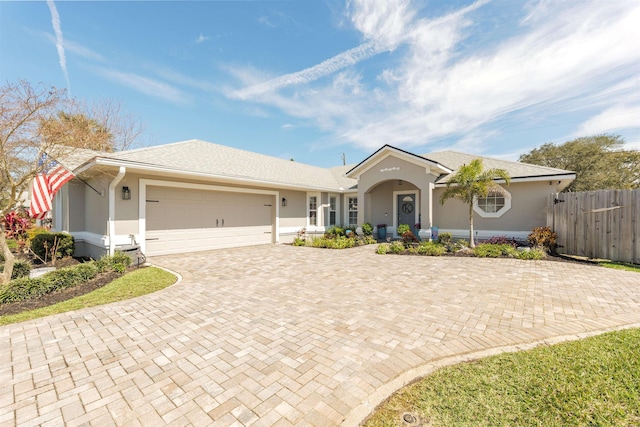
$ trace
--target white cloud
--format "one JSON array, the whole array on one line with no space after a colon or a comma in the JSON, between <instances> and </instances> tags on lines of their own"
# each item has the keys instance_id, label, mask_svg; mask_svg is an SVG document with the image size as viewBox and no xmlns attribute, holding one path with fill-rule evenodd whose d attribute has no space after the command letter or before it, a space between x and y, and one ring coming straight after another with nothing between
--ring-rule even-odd
<instances>
[{"instance_id":1,"label":"white cloud","mask_svg":"<svg viewBox=\"0 0 640 427\"><path fill-rule=\"evenodd\" d=\"M640 129L640 103L633 105L615 105L603 111L599 114L589 119L580 126L576 133L579 136L605 133L609 133L626 129Z\"/></svg>"},{"instance_id":2,"label":"white cloud","mask_svg":"<svg viewBox=\"0 0 640 427\"><path fill-rule=\"evenodd\" d=\"M365 42L358 46L341 53L318 64L300 71L283 75L242 89L230 92L229 96L236 99L248 100L264 94L294 85L306 84L337 72L383 52L393 50L406 36L403 31L413 16L413 11L409 10L409 2L405 0L389 0L382 2L373 2L362 0L353 0L349 6L353 11L352 20L355 26L363 32ZM261 22L273 26L266 17L261 17Z\"/></svg>"},{"instance_id":3,"label":"white cloud","mask_svg":"<svg viewBox=\"0 0 640 427\"><path fill-rule=\"evenodd\" d=\"M349 66L380 53L377 49L374 43L368 42L357 47L341 53L314 66L297 72L284 75L238 90L230 92L229 96L236 99L246 100L290 86L310 83L320 78L334 73Z\"/></svg>"},{"instance_id":4,"label":"white cloud","mask_svg":"<svg viewBox=\"0 0 640 427\"><path fill-rule=\"evenodd\" d=\"M195 39L195 43L198 44L202 43L209 40L211 38L208 36L204 36L201 32L198 37Z\"/></svg>"},{"instance_id":5,"label":"white cloud","mask_svg":"<svg viewBox=\"0 0 640 427\"><path fill-rule=\"evenodd\" d=\"M190 87L203 91L210 92L217 92L221 89L213 84L207 81L193 78L182 73L161 66L157 66L153 68L155 73L164 79L178 85Z\"/></svg>"},{"instance_id":6,"label":"white cloud","mask_svg":"<svg viewBox=\"0 0 640 427\"><path fill-rule=\"evenodd\" d=\"M586 2L540 1L526 9L518 27L511 26L502 40L477 45L470 55L463 50L468 43L484 36L486 22L477 16L492 13L482 9L487 0L482 0L434 19L421 18L409 1L381 2L355 0L348 3L352 25L362 33L362 44L304 70L266 79L254 70L236 68L232 73L246 85L242 89L226 91L229 97L276 107L291 116L310 120L339 139L366 149L374 149L385 143L408 147L429 144L436 145L446 138L461 137L460 147L474 148L471 143L484 144L488 135L493 136L491 127L508 119L525 126L542 117L556 117L568 112L583 112L598 107L603 113L615 108L614 103L635 107L640 101L637 85L637 71L640 64L640 50L634 40L640 40L640 4L636 2ZM377 81L362 81L356 64L391 49L397 50L379 71ZM621 118L614 123L609 114L608 126L620 126L630 115L619 113ZM604 126L595 116L586 126ZM484 145L468 151L481 152L487 150Z\"/></svg>"},{"instance_id":7,"label":"white cloud","mask_svg":"<svg viewBox=\"0 0 640 427\"><path fill-rule=\"evenodd\" d=\"M68 39L64 39L62 43L64 50L82 57L91 60L99 62L105 62L106 58L102 55L89 48ZM44 33L44 36L55 45L57 41L55 36L49 33Z\"/></svg>"},{"instance_id":8,"label":"white cloud","mask_svg":"<svg viewBox=\"0 0 640 427\"><path fill-rule=\"evenodd\" d=\"M191 102L190 97L182 91L173 87L168 84L152 78L142 76L132 73L127 73L111 69L95 67L97 73L110 80L138 91L144 94L169 101L177 104L184 105Z\"/></svg>"},{"instance_id":9,"label":"white cloud","mask_svg":"<svg viewBox=\"0 0 640 427\"><path fill-rule=\"evenodd\" d=\"M351 20L355 28L361 32L365 40L373 42L379 51L392 50L396 48L406 37L406 31L415 15L415 10L411 9L410 0L391 0L381 1L359 0L350 0L347 6L351 16Z\"/></svg>"},{"instance_id":10,"label":"white cloud","mask_svg":"<svg viewBox=\"0 0 640 427\"><path fill-rule=\"evenodd\" d=\"M59 58L59 62L67 83L67 86L70 93L70 84L68 72L66 64L66 59L65 54L63 34L62 34L60 18L55 4L53 0L47 0L47 4L51 13L53 30L54 30L56 41L56 46Z\"/></svg>"}]
</instances>

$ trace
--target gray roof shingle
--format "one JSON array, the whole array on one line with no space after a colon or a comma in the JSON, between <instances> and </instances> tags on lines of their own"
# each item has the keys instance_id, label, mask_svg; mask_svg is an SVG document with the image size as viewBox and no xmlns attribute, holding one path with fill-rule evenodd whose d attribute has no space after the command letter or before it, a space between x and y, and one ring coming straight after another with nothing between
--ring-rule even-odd
<instances>
[{"instance_id":1,"label":"gray roof shingle","mask_svg":"<svg viewBox=\"0 0 640 427\"><path fill-rule=\"evenodd\" d=\"M171 169L230 177L256 180L276 184L284 184L312 188L334 189L338 190L346 185L351 186L356 181L348 182L343 178L338 179L331 170L222 145L207 142L199 140L190 140L176 143L109 154L108 158L157 166L163 166Z\"/></svg>"},{"instance_id":2,"label":"gray roof shingle","mask_svg":"<svg viewBox=\"0 0 640 427\"><path fill-rule=\"evenodd\" d=\"M437 162L453 170L451 174L441 176L436 182L444 182L452 175L456 173L461 166L469 163L476 158L482 159L484 168L489 169L494 168L503 169L513 178L543 177L572 174L573 172L565 170L535 165L520 162L503 160L499 159L451 151L440 151L421 155L424 157Z\"/></svg>"},{"instance_id":3,"label":"gray roof shingle","mask_svg":"<svg viewBox=\"0 0 640 427\"><path fill-rule=\"evenodd\" d=\"M103 158L135 164L141 166L163 167L168 170L206 174L233 178L254 180L266 183L339 191L346 191L357 188L357 180L347 177L346 173L356 165L346 165L329 168L324 168L291 161L236 148L197 140L189 140L181 142L111 153L88 150L79 150L65 158L66 166L71 169L75 169L95 158ZM451 151L442 151L420 155L426 159L436 162L456 172L460 167L476 158L482 158L485 168L504 168L512 178L543 177L572 174L569 171ZM445 182L450 175L442 175L436 182Z\"/></svg>"}]
</instances>

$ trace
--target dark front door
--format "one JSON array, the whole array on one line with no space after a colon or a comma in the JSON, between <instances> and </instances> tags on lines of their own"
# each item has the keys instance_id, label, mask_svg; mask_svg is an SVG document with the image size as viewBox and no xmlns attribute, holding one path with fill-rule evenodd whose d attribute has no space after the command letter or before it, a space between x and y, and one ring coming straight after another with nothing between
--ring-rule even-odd
<instances>
[{"instance_id":1,"label":"dark front door","mask_svg":"<svg viewBox=\"0 0 640 427\"><path fill-rule=\"evenodd\" d=\"M415 221L415 194L401 194L397 196L398 215L396 220L398 220L397 225L406 224L413 230Z\"/></svg>"}]
</instances>

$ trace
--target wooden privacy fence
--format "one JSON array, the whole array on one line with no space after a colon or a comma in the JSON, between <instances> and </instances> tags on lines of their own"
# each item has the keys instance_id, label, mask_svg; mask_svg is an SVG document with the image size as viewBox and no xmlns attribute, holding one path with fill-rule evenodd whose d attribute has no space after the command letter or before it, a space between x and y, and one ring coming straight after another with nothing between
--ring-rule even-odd
<instances>
[{"instance_id":1,"label":"wooden privacy fence","mask_svg":"<svg viewBox=\"0 0 640 427\"><path fill-rule=\"evenodd\" d=\"M640 189L634 190L604 190L574 193L557 193L549 196L547 213L547 223L558 235L558 252L568 254L640 264Z\"/></svg>"}]
</instances>

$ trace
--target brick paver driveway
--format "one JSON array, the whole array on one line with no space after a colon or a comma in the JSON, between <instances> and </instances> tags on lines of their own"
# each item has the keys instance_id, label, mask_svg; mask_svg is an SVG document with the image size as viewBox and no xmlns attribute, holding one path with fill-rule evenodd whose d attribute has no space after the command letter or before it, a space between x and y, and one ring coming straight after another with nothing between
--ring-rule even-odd
<instances>
[{"instance_id":1,"label":"brick paver driveway","mask_svg":"<svg viewBox=\"0 0 640 427\"><path fill-rule=\"evenodd\" d=\"M508 260L379 256L369 247L338 251L282 246L263 246L154 258L152 262L182 273L182 282L161 292L136 299L17 324L0 327L0 424L5 425L227 425L334 425L358 423L377 401L434 362L450 356L640 323L640 274L578 264Z\"/></svg>"}]
</instances>

